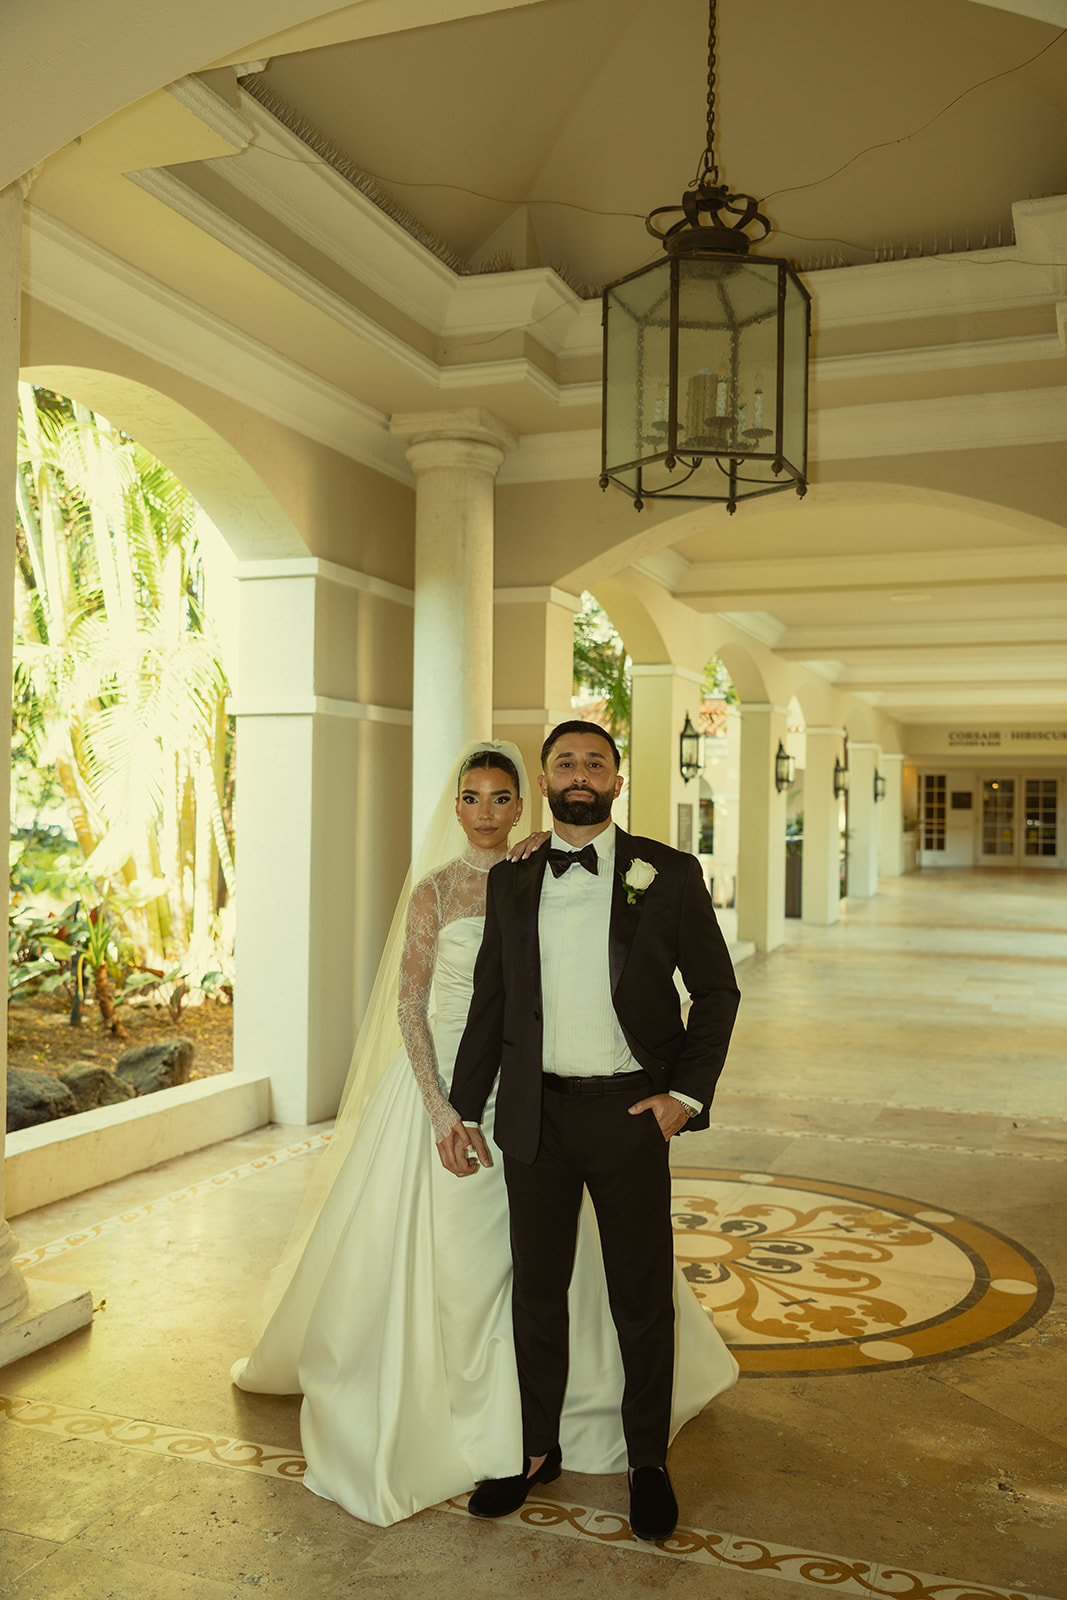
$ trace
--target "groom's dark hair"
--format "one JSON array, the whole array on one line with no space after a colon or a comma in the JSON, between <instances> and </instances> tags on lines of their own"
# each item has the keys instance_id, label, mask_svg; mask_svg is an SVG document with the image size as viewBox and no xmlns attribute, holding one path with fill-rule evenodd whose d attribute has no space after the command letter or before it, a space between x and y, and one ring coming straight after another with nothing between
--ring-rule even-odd
<instances>
[{"instance_id":1,"label":"groom's dark hair","mask_svg":"<svg viewBox=\"0 0 1067 1600\"><path fill-rule=\"evenodd\" d=\"M592 733L603 739L611 749L616 770L619 770L621 758L617 745L609 732L597 723L581 719L574 719L563 722L553 729L544 742L541 752L541 764L544 771L549 754L554 745L562 736L572 733Z\"/></svg>"}]
</instances>

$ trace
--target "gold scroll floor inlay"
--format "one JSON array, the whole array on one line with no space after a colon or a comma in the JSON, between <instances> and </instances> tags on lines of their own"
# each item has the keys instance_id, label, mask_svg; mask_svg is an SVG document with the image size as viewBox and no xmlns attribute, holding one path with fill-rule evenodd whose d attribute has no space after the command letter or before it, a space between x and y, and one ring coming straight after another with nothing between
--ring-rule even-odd
<instances>
[{"instance_id":1,"label":"gold scroll floor inlay","mask_svg":"<svg viewBox=\"0 0 1067 1600\"><path fill-rule=\"evenodd\" d=\"M301 1453L242 1440L168 1425L31 1399L0 1395L0 1419L46 1434L67 1439L88 1439L146 1453L199 1461L273 1477L301 1480L307 1465Z\"/></svg>"},{"instance_id":2,"label":"gold scroll floor inlay","mask_svg":"<svg viewBox=\"0 0 1067 1600\"><path fill-rule=\"evenodd\" d=\"M921 1573L897 1564L879 1563L770 1543L749 1536L680 1527L667 1539L653 1546L635 1538L625 1515L545 1500L529 1500L517 1513L500 1521L568 1538L591 1539L619 1550L651 1554L692 1562L723 1572L747 1573L760 1578L778 1579L838 1594L867 1596L869 1600L1043 1600L1027 1591ZM441 1509L465 1515L467 1496L451 1501Z\"/></svg>"},{"instance_id":3,"label":"gold scroll floor inlay","mask_svg":"<svg viewBox=\"0 0 1067 1600\"><path fill-rule=\"evenodd\" d=\"M1037 1320L1051 1304L1053 1286L1046 1270L1023 1246L976 1222L924 1202L852 1186L779 1174L684 1168L673 1173L674 1251L690 1284L747 1375L874 1370L941 1359L1009 1338Z\"/></svg>"},{"instance_id":4,"label":"gold scroll floor inlay","mask_svg":"<svg viewBox=\"0 0 1067 1600\"><path fill-rule=\"evenodd\" d=\"M898 1564L885 1564L766 1542L746 1535L679 1527L670 1538L652 1546L635 1538L623 1514L548 1500L529 1500L519 1512L496 1523L572 1539L591 1539L606 1547L700 1564L723 1571L741 1572L841 1594L867 1596L869 1600L1046 1600L1030 1591L915 1572ZM306 1464L297 1452L178 1427L11 1396L0 1396L0 1418L9 1424L68 1439L89 1439L122 1448L291 1481L300 1481ZM466 1495L434 1509L439 1512L466 1515Z\"/></svg>"}]
</instances>

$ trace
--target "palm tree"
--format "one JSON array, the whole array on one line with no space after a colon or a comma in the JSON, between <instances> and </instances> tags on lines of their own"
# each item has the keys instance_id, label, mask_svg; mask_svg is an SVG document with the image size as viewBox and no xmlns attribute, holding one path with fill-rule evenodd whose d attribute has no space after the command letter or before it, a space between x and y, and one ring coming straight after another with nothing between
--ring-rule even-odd
<instances>
[{"instance_id":1,"label":"palm tree","mask_svg":"<svg viewBox=\"0 0 1067 1600\"><path fill-rule=\"evenodd\" d=\"M15 724L38 763L54 762L89 873L127 907L125 922L143 961L169 962L209 953L219 906L220 877L228 898L235 893L233 856L222 807L226 754L225 675L204 602L204 574L195 532L196 506L188 492L158 460L86 407L20 384L15 675Z\"/></svg>"}]
</instances>

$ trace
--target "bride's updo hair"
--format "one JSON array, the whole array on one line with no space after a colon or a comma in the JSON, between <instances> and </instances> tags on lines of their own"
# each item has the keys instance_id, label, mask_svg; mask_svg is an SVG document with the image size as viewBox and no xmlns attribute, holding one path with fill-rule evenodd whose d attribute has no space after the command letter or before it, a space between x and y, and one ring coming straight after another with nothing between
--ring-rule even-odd
<instances>
[{"instance_id":1,"label":"bride's updo hair","mask_svg":"<svg viewBox=\"0 0 1067 1600\"><path fill-rule=\"evenodd\" d=\"M518 772L512 760L501 752L490 749L475 752L464 761L459 776L456 795L462 787L462 780L467 773L475 769L493 769L503 771L513 783L516 796L520 796L521 788Z\"/></svg>"}]
</instances>

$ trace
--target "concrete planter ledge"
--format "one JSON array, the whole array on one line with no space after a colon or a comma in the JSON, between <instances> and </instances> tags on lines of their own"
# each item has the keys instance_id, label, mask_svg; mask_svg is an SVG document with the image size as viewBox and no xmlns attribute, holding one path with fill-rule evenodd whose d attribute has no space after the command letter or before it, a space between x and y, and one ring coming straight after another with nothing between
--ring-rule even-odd
<instances>
[{"instance_id":1,"label":"concrete planter ledge","mask_svg":"<svg viewBox=\"0 0 1067 1600\"><path fill-rule=\"evenodd\" d=\"M8 1218L146 1169L172 1158L251 1131L271 1121L270 1077L226 1074L189 1083L132 1100L62 1118L6 1136L4 1175Z\"/></svg>"}]
</instances>

